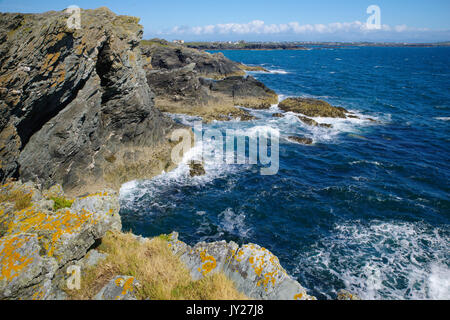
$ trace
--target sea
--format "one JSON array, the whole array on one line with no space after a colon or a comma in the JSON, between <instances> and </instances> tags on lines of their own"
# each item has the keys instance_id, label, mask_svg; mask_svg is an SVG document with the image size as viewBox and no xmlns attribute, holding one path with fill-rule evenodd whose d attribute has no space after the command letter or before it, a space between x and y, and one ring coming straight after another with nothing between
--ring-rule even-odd
<instances>
[{"instance_id":1,"label":"sea","mask_svg":"<svg viewBox=\"0 0 450 320\"><path fill-rule=\"evenodd\" d=\"M239 244L256 243L268 249L278 257L283 267L313 295L320 299L335 299L339 289L346 289L364 299L450 299L450 48L441 47L429 48L358 47L326 48L314 47L310 50L236 51L222 51L227 58L254 66L262 66L270 72L248 72L280 95L280 100L290 97L308 97L324 100L335 106L341 106L357 115L359 119L314 118L317 122L332 124L332 128L312 127L302 123L292 112L275 119L272 114L280 111L275 104L268 110L249 110L257 119L245 122L234 121L203 124L203 130L231 130L248 137L279 132L279 171L273 175L261 175L262 164L230 164L210 156L205 162L206 176L190 177L188 162L202 150L197 144L176 169L149 180L132 181L123 185L120 194L123 229L147 237L178 231L181 240L193 246L200 241L234 241ZM199 119L182 115L171 115L175 120L192 126ZM313 145L302 145L287 139L293 135L311 138ZM203 152L214 144L209 141L203 141Z\"/></svg>"}]
</instances>

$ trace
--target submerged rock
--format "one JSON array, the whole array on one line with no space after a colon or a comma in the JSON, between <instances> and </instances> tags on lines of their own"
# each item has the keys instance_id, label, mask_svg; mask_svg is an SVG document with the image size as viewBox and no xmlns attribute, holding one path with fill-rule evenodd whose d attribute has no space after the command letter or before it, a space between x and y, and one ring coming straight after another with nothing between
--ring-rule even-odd
<instances>
[{"instance_id":1,"label":"submerged rock","mask_svg":"<svg viewBox=\"0 0 450 320\"><path fill-rule=\"evenodd\" d=\"M346 118L347 110L341 107L333 107L328 103L324 101L319 100L310 98L288 98L279 103L279 108L287 112L289 111L303 114L309 117L321 117L342 118Z\"/></svg>"},{"instance_id":2,"label":"submerged rock","mask_svg":"<svg viewBox=\"0 0 450 320\"><path fill-rule=\"evenodd\" d=\"M289 139L300 144L309 145L313 144L313 139L304 137L292 136L290 136Z\"/></svg>"},{"instance_id":3,"label":"submerged rock","mask_svg":"<svg viewBox=\"0 0 450 320\"><path fill-rule=\"evenodd\" d=\"M203 163L193 161L189 163L190 171L190 176L193 177L198 176L202 176L206 174Z\"/></svg>"},{"instance_id":4,"label":"submerged rock","mask_svg":"<svg viewBox=\"0 0 450 320\"><path fill-rule=\"evenodd\" d=\"M135 289L139 286L139 282L133 277L127 276L117 276L112 280L104 287L100 291L94 298L96 300L137 300L135 296Z\"/></svg>"},{"instance_id":5,"label":"submerged rock","mask_svg":"<svg viewBox=\"0 0 450 320\"><path fill-rule=\"evenodd\" d=\"M193 248L178 240L178 234L174 232L169 237L169 246L173 253L178 256L186 265L194 279L199 279L215 273L222 272L228 277L235 282L237 289L249 297L254 299L273 300L314 300L315 298L308 295L305 289L296 281L290 277L282 267L277 257L273 255L270 251L257 245L250 244L239 247L236 243L232 242L228 243L224 241L211 243L198 243Z\"/></svg>"},{"instance_id":6,"label":"submerged rock","mask_svg":"<svg viewBox=\"0 0 450 320\"><path fill-rule=\"evenodd\" d=\"M284 117L285 116L281 113L275 113L271 115L273 116L271 117L280 118Z\"/></svg>"}]
</instances>

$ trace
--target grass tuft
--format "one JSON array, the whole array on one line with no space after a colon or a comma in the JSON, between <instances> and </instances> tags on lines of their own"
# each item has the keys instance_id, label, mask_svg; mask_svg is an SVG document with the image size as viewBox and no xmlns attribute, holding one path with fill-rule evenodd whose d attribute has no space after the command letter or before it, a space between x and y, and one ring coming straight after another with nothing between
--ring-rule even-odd
<instances>
[{"instance_id":1,"label":"grass tuft","mask_svg":"<svg viewBox=\"0 0 450 320\"><path fill-rule=\"evenodd\" d=\"M5 191L0 194L0 203L3 202L11 202L15 204L15 210L19 211L27 208L31 206L32 195L33 194L19 189L20 190L14 190L10 191L10 190Z\"/></svg>"},{"instance_id":2,"label":"grass tuft","mask_svg":"<svg viewBox=\"0 0 450 320\"><path fill-rule=\"evenodd\" d=\"M116 233L110 232L103 238L98 250L109 255L107 259L95 267L85 270L81 283L81 290L75 291L66 290L70 299L77 300L90 300L111 280L118 275L133 276L140 284L135 293L138 300L148 299L153 300L243 300L249 299L236 290L233 282L220 273L197 281L193 281L189 272L179 258L173 255L168 247L166 236L159 236L143 243L138 242L132 234Z\"/></svg>"},{"instance_id":3,"label":"grass tuft","mask_svg":"<svg viewBox=\"0 0 450 320\"><path fill-rule=\"evenodd\" d=\"M54 205L53 207L54 211L57 211L64 208L70 208L72 205L74 201L73 200L69 200L63 197L52 197L49 199L54 201Z\"/></svg>"}]
</instances>

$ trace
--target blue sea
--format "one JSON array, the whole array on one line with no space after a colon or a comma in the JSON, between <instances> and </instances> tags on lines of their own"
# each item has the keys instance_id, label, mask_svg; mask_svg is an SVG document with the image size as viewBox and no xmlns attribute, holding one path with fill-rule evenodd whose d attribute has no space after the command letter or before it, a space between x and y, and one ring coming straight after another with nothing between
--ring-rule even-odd
<instances>
[{"instance_id":1,"label":"blue sea","mask_svg":"<svg viewBox=\"0 0 450 320\"><path fill-rule=\"evenodd\" d=\"M253 72L249 73L279 94L281 99L293 96L311 97L324 100L336 106L342 106L358 115L361 119L315 119L320 122L333 124L333 129L310 127L300 122L294 114L288 114L283 118L273 118L271 113L280 112L275 104L270 110L250 111L259 119L248 122L216 122L204 125L204 129L234 129L248 136L261 132L280 131L279 174L268 176L260 175L260 165L227 165L220 161L208 160L205 164L207 175L190 178L187 164L182 164L173 171L146 181L135 181L125 184L121 190L121 212L124 229L149 237L178 230L181 240L192 245L200 241L232 240L240 244L255 243L265 247L278 256L284 268L318 299L335 299L337 290L346 289L366 299L450 299L450 48L388 48L348 47L302 51L222 51L229 58L246 64L266 67L271 73ZM315 144L306 146L291 142L287 137L293 135L311 137ZM177 121L193 125L195 118L179 115L172 115Z\"/></svg>"}]
</instances>

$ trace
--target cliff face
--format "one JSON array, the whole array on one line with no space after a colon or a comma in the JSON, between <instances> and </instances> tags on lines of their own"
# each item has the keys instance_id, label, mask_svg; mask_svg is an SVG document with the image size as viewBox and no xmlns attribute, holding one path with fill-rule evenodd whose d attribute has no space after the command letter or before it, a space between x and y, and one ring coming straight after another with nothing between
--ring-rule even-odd
<instances>
[{"instance_id":1,"label":"cliff face","mask_svg":"<svg viewBox=\"0 0 450 320\"><path fill-rule=\"evenodd\" d=\"M250 76L246 76L245 70L250 71L266 71L262 68L246 66L228 59L221 53L212 54L169 43L163 40L152 40L142 42L142 53L144 57L148 84L156 94L156 107L165 112L182 113L202 117L205 122L213 120L225 121L233 119L248 120L253 118L247 111L237 108L237 106L260 109L267 108L279 101L276 93L268 88L262 83Z\"/></svg>"},{"instance_id":2,"label":"cliff face","mask_svg":"<svg viewBox=\"0 0 450 320\"><path fill-rule=\"evenodd\" d=\"M201 76L217 79L222 79L231 76L245 75L242 65L227 58L221 53L212 54L183 46L170 43L164 40L156 39L147 41L143 41L142 52L145 57L149 58L148 63L153 69L166 70L170 70L180 68L195 62L194 70Z\"/></svg>"},{"instance_id":3,"label":"cliff face","mask_svg":"<svg viewBox=\"0 0 450 320\"><path fill-rule=\"evenodd\" d=\"M0 180L3 181L10 177L19 177L24 180L33 180L47 187L60 182L69 193L83 193L107 186L117 189L121 183L137 178L151 177L170 166L167 135L176 125L154 108L153 95L147 83L139 44L142 36L142 28L135 17L118 16L105 8L94 10L81 10L81 29L70 29L67 24L69 15L63 12L50 12L35 15L21 14L0 14L0 150Z\"/></svg>"}]
</instances>

